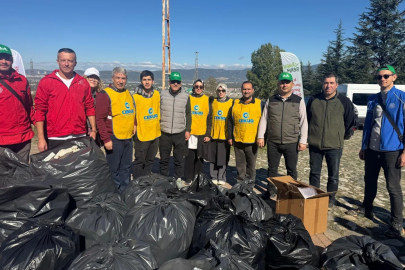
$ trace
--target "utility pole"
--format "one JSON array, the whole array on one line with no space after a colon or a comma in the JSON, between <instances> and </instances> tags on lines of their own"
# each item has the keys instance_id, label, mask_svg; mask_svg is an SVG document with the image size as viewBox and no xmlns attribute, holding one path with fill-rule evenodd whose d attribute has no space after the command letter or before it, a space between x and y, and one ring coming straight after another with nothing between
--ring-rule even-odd
<instances>
[{"instance_id":1,"label":"utility pole","mask_svg":"<svg viewBox=\"0 0 405 270\"><path fill-rule=\"evenodd\" d=\"M165 83L166 75L169 75L171 72L171 68L170 47L170 19L169 4L169 0L162 0L162 90L166 89L165 88ZM166 47L167 49L167 53L168 57L167 62L167 70L168 72L166 74Z\"/></svg>"},{"instance_id":2,"label":"utility pole","mask_svg":"<svg viewBox=\"0 0 405 270\"><path fill-rule=\"evenodd\" d=\"M32 78L30 79L33 79L34 74L33 63L33 62L31 58L30 65L30 75Z\"/></svg>"},{"instance_id":3,"label":"utility pole","mask_svg":"<svg viewBox=\"0 0 405 270\"><path fill-rule=\"evenodd\" d=\"M195 52L195 70L194 81L198 79L199 78L198 75L198 52Z\"/></svg>"}]
</instances>

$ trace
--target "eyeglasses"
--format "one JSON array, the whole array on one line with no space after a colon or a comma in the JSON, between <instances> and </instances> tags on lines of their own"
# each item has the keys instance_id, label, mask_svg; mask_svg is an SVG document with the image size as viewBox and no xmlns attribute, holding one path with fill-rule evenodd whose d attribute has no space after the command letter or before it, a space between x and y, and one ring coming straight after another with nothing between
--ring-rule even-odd
<instances>
[{"instance_id":1,"label":"eyeglasses","mask_svg":"<svg viewBox=\"0 0 405 270\"><path fill-rule=\"evenodd\" d=\"M217 90L218 93L222 92L223 93L227 92L225 91L227 90Z\"/></svg>"},{"instance_id":2,"label":"eyeglasses","mask_svg":"<svg viewBox=\"0 0 405 270\"><path fill-rule=\"evenodd\" d=\"M181 84L181 81L177 80L172 80L174 81L170 81L170 84Z\"/></svg>"},{"instance_id":3,"label":"eyeglasses","mask_svg":"<svg viewBox=\"0 0 405 270\"><path fill-rule=\"evenodd\" d=\"M205 89L203 88L205 87L196 85L195 87L194 85L194 89Z\"/></svg>"},{"instance_id":4,"label":"eyeglasses","mask_svg":"<svg viewBox=\"0 0 405 270\"><path fill-rule=\"evenodd\" d=\"M378 75L375 77L379 80L383 79L381 78L387 79L391 76L395 75L393 74L387 74L383 75Z\"/></svg>"}]
</instances>

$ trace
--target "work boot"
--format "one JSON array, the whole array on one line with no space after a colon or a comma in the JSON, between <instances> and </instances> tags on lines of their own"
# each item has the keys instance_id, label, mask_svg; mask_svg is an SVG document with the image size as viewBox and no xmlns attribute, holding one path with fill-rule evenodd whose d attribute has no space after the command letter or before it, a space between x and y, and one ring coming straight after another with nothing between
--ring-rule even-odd
<instances>
[{"instance_id":1,"label":"work boot","mask_svg":"<svg viewBox=\"0 0 405 270\"><path fill-rule=\"evenodd\" d=\"M347 214L356 217L363 217L367 218L371 220L374 219L374 214L370 211L371 212L366 212L365 208L361 206L356 209L353 209L345 213Z\"/></svg>"}]
</instances>

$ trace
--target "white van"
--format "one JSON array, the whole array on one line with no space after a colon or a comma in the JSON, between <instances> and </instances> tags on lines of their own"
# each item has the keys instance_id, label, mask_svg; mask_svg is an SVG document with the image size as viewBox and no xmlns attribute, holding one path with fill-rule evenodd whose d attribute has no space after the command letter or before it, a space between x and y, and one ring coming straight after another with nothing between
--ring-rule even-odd
<instances>
[{"instance_id":1,"label":"white van","mask_svg":"<svg viewBox=\"0 0 405 270\"><path fill-rule=\"evenodd\" d=\"M377 84L340 84L337 89L338 93L348 97L352 101L356 108L358 112L358 125L363 127L367 111L367 101L369 96L376 93L380 92L380 86ZM395 85L395 87L405 92L405 85Z\"/></svg>"}]
</instances>

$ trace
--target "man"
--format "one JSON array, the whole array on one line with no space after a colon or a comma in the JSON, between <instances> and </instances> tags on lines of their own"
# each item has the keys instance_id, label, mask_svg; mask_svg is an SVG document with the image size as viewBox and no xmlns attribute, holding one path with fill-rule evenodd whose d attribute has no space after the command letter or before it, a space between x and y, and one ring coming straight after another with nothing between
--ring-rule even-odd
<instances>
[{"instance_id":1,"label":"man","mask_svg":"<svg viewBox=\"0 0 405 270\"><path fill-rule=\"evenodd\" d=\"M276 93L267 100L260 121L259 126L257 143L259 147L265 147L264 136L267 129L267 145L268 167L268 176L273 177L278 176L278 168L282 154L284 156L286 169L288 175L297 180L297 173L298 151L302 151L306 149L308 128L305 103L302 98L292 93L292 89L294 85L292 74L285 72L280 74L278 81L278 93Z\"/></svg>"},{"instance_id":2,"label":"man","mask_svg":"<svg viewBox=\"0 0 405 270\"><path fill-rule=\"evenodd\" d=\"M21 156L24 160L28 162L31 145L31 140L34 135L31 126L33 122L33 103L29 84L25 76L19 74L16 70L12 68L13 60L12 52L9 47L0 44L0 131L0 148L7 148Z\"/></svg>"},{"instance_id":3,"label":"man","mask_svg":"<svg viewBox=\"0 0 405 270\"><path fill-rule=\"evenodd\" d=\"M96 118L101 140L103 141L106 152L106 158L114 181L119 191L122 192L130 182L133 145L132 138L136 130L135 121L135 109L133 99L129 91L125 88L127 80L127 71L123 68L117 67L112 70L112 83L98 94L96 98Z\"/></svg>"},{"instance_id":4,"label":"man","mask_svg":"<svg viewBox=\"0 0 405 270\"><path fill-rule=\"evenodd\" d=\"M145 70L140 75L141 85L137 87L133 96L136 110L136 121L137 125L136 129L136 133L134 137L135 147L135 160L133 164L134 166L134 177L148 175L151 173L153 162L158 150L159 142L159 137L161 136L160 119L160 95L158 91L153 90L154 79L154 75L151 71Z\"/></svg>"},{"instance_id":5,"label":"man","mask_svg":"<svg viewBox=\"0 0 405 270\"><path fill-rule=\"evenodd\" d=\"M309 127L308 139L310 160L310 184L316 187L320 188L320 177L323 158L325 157L327 165L328 171L327 192L338 192L339 176L339 168L342 151L345 139L349 139L353 133L353 129L355 116L353 103L346 97L337 93L338 81L338 77L334 74L324 75L322 88L323 92L310 97L307 104L307 115ZM335 194L330 195L329 207L331 210L335 203Z\"/></svg>"},{"instance_id":6,"label":"man","mask_svg":"<svg viewBox=\"0 0 405 270\"><path fill-rule=\"evenodd\" d=\"M256 173L255 164L256 166L257 151L258 147L256 141L259 121L261 117L262 109L261 100L253 97L254 91L252 83L248 81L244 81L241 86L242 98L235 101L234 105L230 109L228 121L228 131L233 131L228 133L228 142L230 145L234 145L235 157L237 172L237 181L240 182L246 179L255 179Z\"/></svg>"},{"instance_id":7,"label":"man","mask_svg":"<svg viewBox=\"0 0 405 270\"><path fill-rule=\"evenodd\" d=\"M71 49L67 48L63 48L58 51L57 58L57 62L59 66L59 70L55 70L50 74L46 76L39 82L35 98L35 116L38 135L38 148L41 152L59 145L69 139L86 136L86 115L90 123L92 131L90 135L94 140L96 137L96 131L94 101L91 92L90 84L85 79L74 71L74 67L77 65L75 52ZM47 144L45 136L45 122L47 134L49 140Z\"/></svg>"},{"instance_id":8,"label":"man","mask_svg":"<svg viewBox=\"0 0 405 270\"><path fill-rule=\"evenodd\" d=\"M173 147L174 169L174 176L177 180L177 182L182 183L181 180L184 174L183 164L183 160L186 148L186 141L190 138L191 124L191 116L189 96L182 88L181 75L177 72L172 72L169 77L169 90L163 90L161 94L161 135L159 143L160 163L160 173L165 176L169 176L169 166L170 154Z\"/></svg>"},{"instance_id":9,"label":"man","mask_svg":"<svg viewBox=\"0 0 405 270\"><path fill-rule=\"evenodd\" d=\"M382 89L380 93L371 95L368 99L368 105L363 134L362 147L359 153L359 158L365 161L365 174L364 178L365 182L364 198L362 207L354 211L350 211L350 214L359 215L372 219L373 202L377 193L377 185L379 173L382 167L384 171L385 180L390 199L391 209L391 213L390 228L384 233L389 237L399 237L404 236L405 232L402 226L403 222L403 196L400 183L401 179L401 167L405 166L405 162L404 141L403 137L404 131L404 125L405 93L397 89L394 85L397 75L394 68L388 65L379 69L377 76L378 83Z\"/></svg>"}]
</instances>

